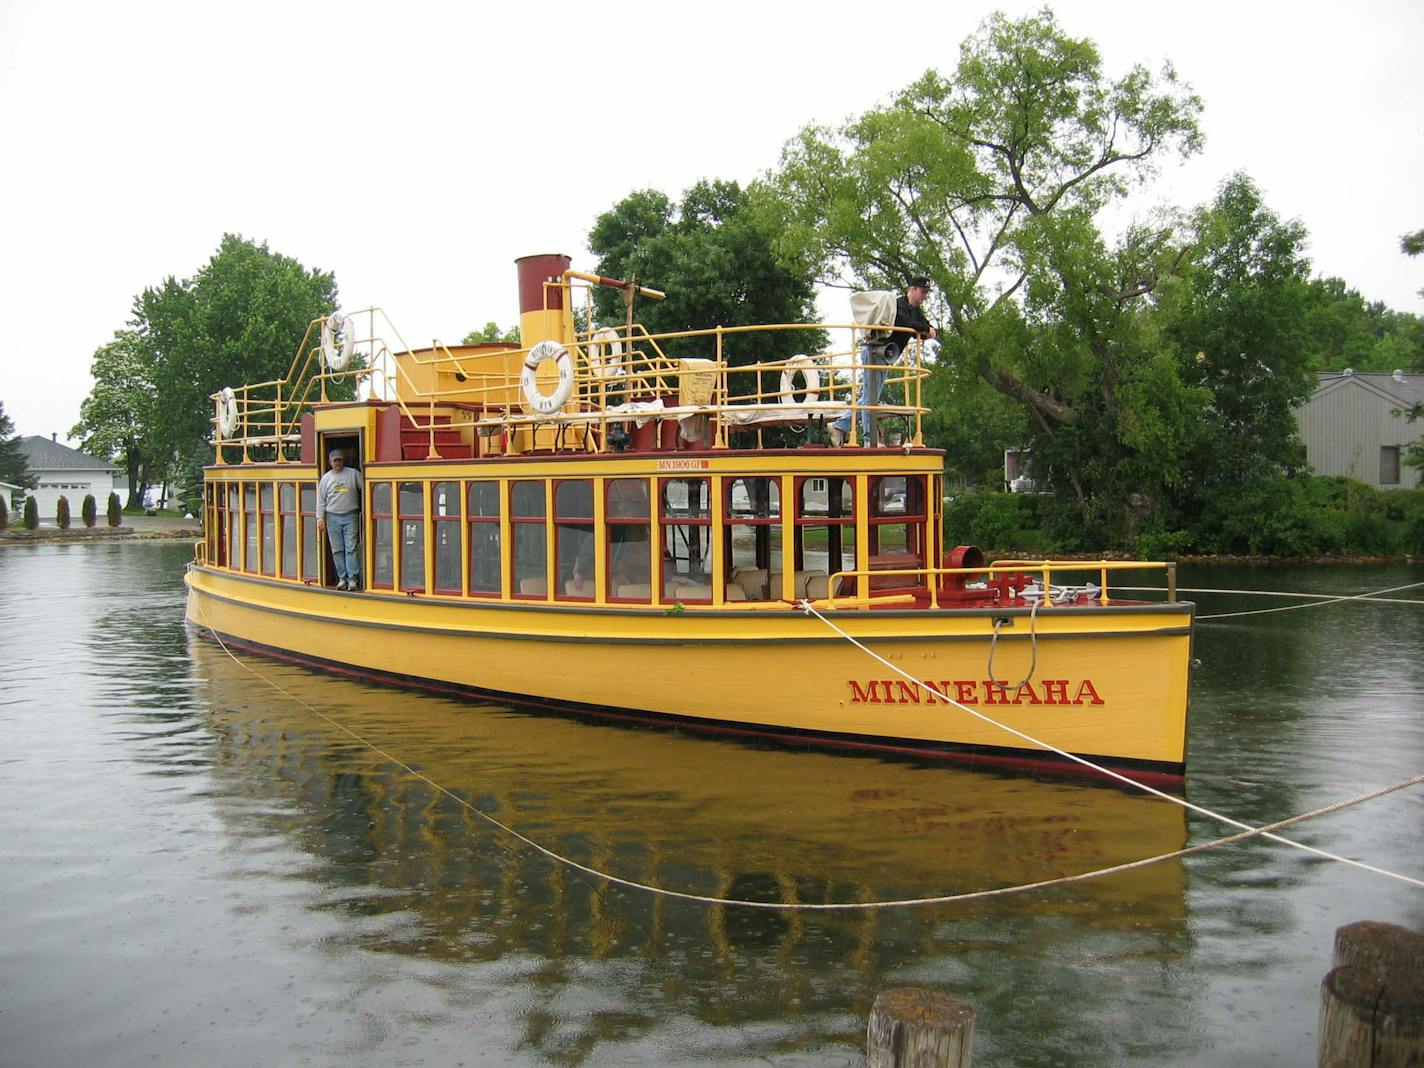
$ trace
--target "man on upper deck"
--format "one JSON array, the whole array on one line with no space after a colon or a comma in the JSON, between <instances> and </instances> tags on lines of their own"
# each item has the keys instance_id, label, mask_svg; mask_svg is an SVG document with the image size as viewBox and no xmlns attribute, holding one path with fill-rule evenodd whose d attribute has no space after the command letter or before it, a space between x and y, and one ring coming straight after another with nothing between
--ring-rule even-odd
<instances>
[{"instance_id":1,"label":"man on upper deck","mask_svg":"<svg viewBox=\"0 0 1424 1068\"><path fill-rule=\"evenodd\" d=\"M861 350L861 386L856 402L860 407L861 445L876 445L874 413L868 409L880 403L886 372L880 369L894 363L912 336L903 332L895 332L885 341L866 340ZM897 299L894 327L913 330L915 337L935 339L938 332L929 322L921 308L930 291L930 280L923 275L907 278L906 291ZM843 445L851 427L851 412L847 411L832 423L829 431L831 444L837 446Z\"/></svg>"}]
</instances>

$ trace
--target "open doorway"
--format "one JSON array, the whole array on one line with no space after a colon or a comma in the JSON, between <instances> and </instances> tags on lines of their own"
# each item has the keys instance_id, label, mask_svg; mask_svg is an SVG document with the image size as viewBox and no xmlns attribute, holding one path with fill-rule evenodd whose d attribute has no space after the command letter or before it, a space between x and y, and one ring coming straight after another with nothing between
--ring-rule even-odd
<instances>
[{"instance_id":1,"label":"open doorway","mask_svg":"<svg viewBox=\"0 0 1424 1068\"><path fill-rule=\"evenodd\" d=\"M330 469L330 456L333 451L341 451L345 467L361 472L363 467L362 435L358 432L345 431L319 435L318 463L321 476ZM339 580L329 538L323 534L319 539L321 544L321 564L320 584L333 589ZM358 523L357 553L364 556L364 523Z\"/></svg>"}]
</instances>

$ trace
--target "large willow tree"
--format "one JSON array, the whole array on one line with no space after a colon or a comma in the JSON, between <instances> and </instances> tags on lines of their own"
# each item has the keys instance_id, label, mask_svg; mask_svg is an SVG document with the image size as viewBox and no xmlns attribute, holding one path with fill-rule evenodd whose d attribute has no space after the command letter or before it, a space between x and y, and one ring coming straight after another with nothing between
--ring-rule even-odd
<instances>
[{"instance_id":1,"label":"large willow tree","mask_svg":"<svg viewBox=\"0 0 1424 1068\"><path fill-rule=\"evenodd\" d=\"M1167 483L1188 445L1190 418L1210 401L1206 393L1186 383L1138 310L1164 279L1183 268L1189 239L1173 218L1128 228L1111 241L1105 233L1103 215L1172 153L1191 154L1200 147L1199 102L1169 66L1154 74L1139 65L1112 79L1092 42L1069 37L1048 11L1016 21L995 14L964 45L952 76L930 70L887 103L837 128L807 127L786 146L780 164L760 190L763 209L776 217L786 256L816 262L824 282L897 288L909 273L932 276L947 341L932 398L982 397L985 386L1024 414L1037 458L1076 502L1081 519L1112 529L1130 528L1144 488ZM980 392L963 388L970 378L981 382Z\"/></svg>"}]
</instances>

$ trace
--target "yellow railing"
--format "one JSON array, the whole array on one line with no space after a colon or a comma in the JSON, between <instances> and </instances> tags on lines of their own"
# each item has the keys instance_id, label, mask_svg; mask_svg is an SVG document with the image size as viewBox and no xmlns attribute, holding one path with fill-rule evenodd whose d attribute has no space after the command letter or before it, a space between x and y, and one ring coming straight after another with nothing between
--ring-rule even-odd
<instances>
[{"instance_id":1,"label":"yellow railing","mask_svg":"<svg viewBox=\"0 0 1424 1068\"><path fill-rule=\"evenodd\" d=\"M437 430L566 424L588 427L582 447L601 453L610 450L609 427L630 420L707 416L711 421L714 446L725 449L731 432L779 424L833 420L848 411L852 414L849 443L859 443L860 411L912 420L908 443L922 444L922 383L928 372L919 343L911 343L899 364L871 365L860 362L860 342L865 328L854 324L781 324L650 333L638 322L613 328L621 350L616 367L594 334L608 327L576 331L568 348L574 363L574 381L568 403L551 415L529 412L517 401L527 346L473 356L457 354L437 339L428 350L412 349L380 308L348 314L348 325L365 321L367 337L356 337L352 347L361 346L360 365L333 371L321 365L320 320L311 322L286 376L281 379L232 387L236 426L223 434L223 394L213 394L219 458L222 446L240 447L245 462L252 447L271 446L277 462L285 461L284 448L298 442L301 415L329 399L328 386L350 380L371 399L397 404L411 426L427 432L433 457ZM729 363L730 338L812 331L849 332L849 346L808 355ZM885 403L857 405L858 377L870 369L883 375ZM461 379L459 390L419 385L409 374L404 361ZM665 348L672 342L704 342L709 353L698 359L670 357ZM436 406L455 403L477 411L436 424ZM403 358L397 360L376 326L378 316L400 344ZM510 372L490 374L487 361L498 355Z\"/></svg>"},{"instance_id":2,"label":"yellow railing","mask_svg":"<svg viewBox=\"0 0 1424 1068\"><path fill-rule=\"evenodd\" d=\"M1172 562L1148 561L1042 561L1001 561L976 567L944 568L869 569L840 571L831 576L828 587L832 594L825 600L829 608L843 608L909 602L917 599L916 595L906 593L903 586L889 590L878 596L871 590L867 594L837 595L833 592L843 588L859 590L861 579L896 577L925 581L932 609L940 607L941 578L955 576L985 576L989 581L997 576L1018 574L1038 578L1043 606L1048 607L1055 603L1052 596L1054 573L1097 573L1099 578L1097 600L1104 605L1110 601L1108 573L1115 571L1163 570L1167 578L1167 602L1176 602L1176 564ZM1081 590L1075 590L1073 596L1075 601Z\"/></svg>"}]
</instances>

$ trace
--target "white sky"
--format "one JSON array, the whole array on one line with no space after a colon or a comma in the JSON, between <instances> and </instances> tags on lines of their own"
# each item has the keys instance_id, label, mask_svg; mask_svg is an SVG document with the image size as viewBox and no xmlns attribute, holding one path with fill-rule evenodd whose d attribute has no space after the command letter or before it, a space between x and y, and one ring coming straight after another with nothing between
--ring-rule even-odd
<instances>
[{"instance_id":1,"label":"white sky","mask_svg":"<svg viewBox=\"0 0 1424 1068\"><path fill-rule=\"evenodd\" d=\"M930 66L952 72L960 43L995 7L1017 16L1041 5L1007 0L999 4L681 3L349 3L0 0L0 398L20 434L67 433L88 390L91 354L128 320L133 296L167 276L191 277L231 230L336 275L344 307L384 306L410 344L455 340L489 320L517 321L513 258L559 250L591 269L584 241L596 216L635 188L658 187L675 197L702 176L749 181L776 163L780 146L808 121L834 123L875 105ZM1424 7L1416 0L1132 4L1062 0L1053 6L1065 31L1097 41L1109 75L1168 58L1204 99L1205 152L1185 166L1170 162L1152 195L1184 206L1206 201L1230 171L1247 169L1277 213L1306 223L1316 273L1342 276L1368 298L1423 313L1424 261L1400 255L1399 236L1424 226ZM884 19L884 41L877 41L871 18Z\"/></svg>"}]
</instances>

